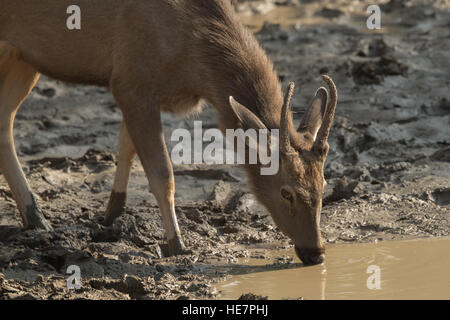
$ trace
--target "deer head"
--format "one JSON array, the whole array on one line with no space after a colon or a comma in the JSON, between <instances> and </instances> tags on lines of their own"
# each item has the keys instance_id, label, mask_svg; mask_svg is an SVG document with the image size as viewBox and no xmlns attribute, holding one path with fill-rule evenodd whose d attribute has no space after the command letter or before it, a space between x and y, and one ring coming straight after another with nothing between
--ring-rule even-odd
<instances>
[{"instance_id":1,"label":"deer head","mask_svg":"<svg viewBox=\"0 0 450 320\"><path fill-rule=\"evenodd\" d=\"M322 206L322 196L325 183L323 170L325 161L329 150L328 137L334 117L337 100L337 88L329 76L321 76L330 89L331 101L328 105L328 91L323 87L318 89L297 130L291 130L292 122L292 115L290 109L290 102L294 89L294 83L289 84L285 95L280 118L280 137L279 141L280 159L280 168L277 174L270 176L261 176L258 170L248 170L249 180L254 193L261 203L267 208L278 227L294 242L296 254L306 264L314 264L323 263L325 256L325 251L320 232L320 218ZM230 99L233 111L244 125L256 129L265 129L264 124L257 116L235 101ZM297 135L296 139L302 143L292 144L293 135Z\"/></svg>"}]
</instances>

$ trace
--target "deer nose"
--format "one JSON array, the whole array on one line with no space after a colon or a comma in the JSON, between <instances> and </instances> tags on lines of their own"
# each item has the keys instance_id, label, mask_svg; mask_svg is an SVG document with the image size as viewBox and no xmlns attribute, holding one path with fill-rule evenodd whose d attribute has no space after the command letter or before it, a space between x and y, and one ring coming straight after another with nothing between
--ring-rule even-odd
<instances>
[{"instance_id":1,"label":"deer nose","mask_svg":"<svg viewBox=\"0 0 450 320\"><path fill-rule=\"evenodd\" d=\"M314 265L323 263L325 259L325 249L323 248L299 248L295 245L295 251L297 255L302 261L305 265Z\"/></svg>"}]
</instances>

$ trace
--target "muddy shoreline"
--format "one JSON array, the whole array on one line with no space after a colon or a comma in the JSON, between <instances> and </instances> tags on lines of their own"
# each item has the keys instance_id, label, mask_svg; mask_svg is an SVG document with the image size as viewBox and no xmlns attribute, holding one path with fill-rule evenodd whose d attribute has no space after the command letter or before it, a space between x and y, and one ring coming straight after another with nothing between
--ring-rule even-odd
<instances>
[{"instance_id":1,"label":"muddy shoreline","mask_svg":"<svg viewBox=\"0 0 450 320\"><path fill-rule=\"evenodd\" d=\"M265 249L290 249L292 245L248 191L243 173L236 167L224 165L175 166L176 198L177 213L184 240L192 254L176 257L166 257L166 246L158 209L139 161L135 162L129 188L127 212L110 227L104 227L101 222L112 185L121 115L109 92L102 88L69 85L43 76L18 113L15 123L16 147L28 179L47 218L54 227L54 232L23 231L13 199L4 179L0 176L0 299L180 299L221 298L213 284L226 278L228 271L214 266L231 264L244 257L266 258ZM450 236L450 64L450 4L446 1L382 1L383 30L371 32L365 29L367 1L340 1L331 5L323 1L239 1L238 8L244 22L253 30L273 61L284 84L294 80L298 88L293 103L297 123L317 87L321 86L320 73L330 74L338 86L340 97L335 124L331 131L330 152L324 171L327 181L321 225L322 234L327 243L354 243ZM207 108L198 117L186 119L165 114L162 121L170 150L175 143L170 141L171 130L181 127L193 130L193 120L201 119L204 127L216 127L216 114L212 108ZM66 270L69 265L79 265L82 271L82 289L68 291ZM292 263L292 259L280 257L280 265ZM280 19L287 9L290 13L288 19ZM284 20L281 25L264 21Z\"/></svg>"}]
</instances>

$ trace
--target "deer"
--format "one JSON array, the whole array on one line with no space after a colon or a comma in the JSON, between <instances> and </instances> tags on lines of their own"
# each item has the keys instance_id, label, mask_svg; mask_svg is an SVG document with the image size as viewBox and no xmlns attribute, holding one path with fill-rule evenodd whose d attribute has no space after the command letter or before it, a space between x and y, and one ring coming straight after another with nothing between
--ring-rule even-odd
<instances>
[{"instance_id":1,"label":"deer","mask_svg":"<svg viewBox=\"0 0 450 320\"><path fill-rule=\"evenodd\" d=\"M175 189L173 168L165 142L160 113L186 114L199 110L206 101L217 110L219 128L223 134L226 129L279 129L280 167L277 174L262 176L259 171L261 164L244 165L250 188L257 199L268 211L279 229L293 242L296 254L306 265L321 264L325 258L325 249L320 230L320 219L324 186L324 164L329 151L328 139L337 103L337 90L332 78L324 74L322 78L328 88L320 87L313 96L297 128L295 128L291 106L294 84L290 83L285 92L273 64L256 38L242 23L229 0L109 0L100 1L78 0L77 4L81 9L81 30L69 30L66 25L67 7L71 5L72 0L24 0L20 1L0 0L0 169L10 188L20 214L24 228L51 231L52 227L44 216L22 169L15 150L13 135L13 124L16 113L37 82L41 74L69 83L108 87L121 111L123 120L120 128L116 171L103 222L107 227L125 211L128 185L132 163L138 154L161 214L170 255L186 254L189 250L184 244L177 219L174 201Z\"/></svg>"}]
</instances>

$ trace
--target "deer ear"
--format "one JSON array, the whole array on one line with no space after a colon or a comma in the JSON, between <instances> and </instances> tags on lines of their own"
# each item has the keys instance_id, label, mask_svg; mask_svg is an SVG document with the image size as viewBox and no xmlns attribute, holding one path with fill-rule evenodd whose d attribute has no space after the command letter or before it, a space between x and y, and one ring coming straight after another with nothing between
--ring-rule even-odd
<instances>
[{"instance_id":1,"label":"deer ear","mask_svg":"<svg viewBox=\"0 0 450 320\"><path fill-rule=\"evenodd\" d=\"M320 87L317 91L311 103L303 117L299 126L297 130L300 134L310 134L315 141L318 130L322 123L323 118L325 114L327 105L328 97L328 92L324 87Z\"/></svg>"},{"instance_id":2,"label":"deer ear","mask_svg":"<svg viewBox=\"0 0 450 320\"><path fill-rule=\"evenodd\" d=\"M231 96L230 96L229 100L231 108L234 114L238 120L240 127L245 130L252 129L258 130L259 129L267 129L260 119L252 112L247 108L238 102Z\"/></svg>"}]
</instances>

